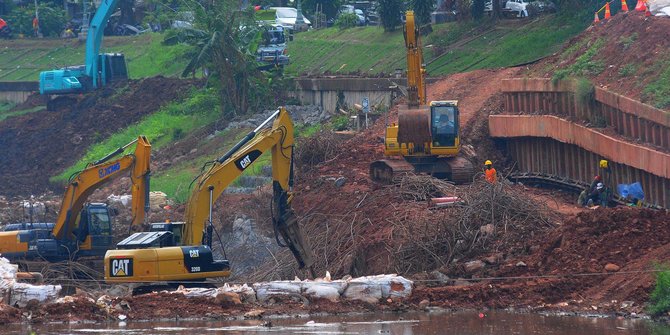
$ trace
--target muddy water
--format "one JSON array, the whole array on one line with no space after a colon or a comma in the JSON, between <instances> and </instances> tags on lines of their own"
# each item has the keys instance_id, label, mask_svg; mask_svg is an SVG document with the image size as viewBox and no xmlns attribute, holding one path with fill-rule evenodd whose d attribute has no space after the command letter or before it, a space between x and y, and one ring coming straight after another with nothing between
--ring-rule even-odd
<instances>
[{"instance_id":1,"label":"muddy water","mask_svg":"<svg viewBox=\"0 0 670 335\"><path fill-rule=\"evenodd\" d=\"M288 318L267 320L225 321L138 322L95 324L20 326L4 327L3 334L130 334L143 335L164 334L183 335L206 334L378 334L423 335L434 334L460 334L464 335L487 334L559 334L586 335L615 334L619 335L638 334L669 334L670 328L645 320L636 320L529 314L515 314L503 312L491 312L482 317L475 312L441 313L377 314L346 316L330 316L307 318Z\"/></svg>"}]
</instances>

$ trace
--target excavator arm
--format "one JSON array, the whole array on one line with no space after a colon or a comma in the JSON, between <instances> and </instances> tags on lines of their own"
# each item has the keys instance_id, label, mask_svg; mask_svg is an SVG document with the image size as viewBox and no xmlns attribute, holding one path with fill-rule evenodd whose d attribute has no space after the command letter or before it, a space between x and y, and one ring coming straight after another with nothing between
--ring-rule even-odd
<instances>
[{"instance_id":1,"label":"excavator arm","mask_svg":"<svg viewBox=\"0 0 670 335\"><path fill-rule=\"evenodd\" d=\"M141 225L149 208L149 197L150 156L151 146L146 137L140 135L137 139L120 148L99 160L88 165L85 169L71 177L62 202L57 220L53 230L53 234L57 240L69 239L73 231L78 214L82 209L87 199L93 192L104 184L128 169L132 169L131 177L132 187L132 204L133 218L132 225ZM110 160L115 156L124 152L126 148L137 142L134 154L129 154L114 160Z\"/></svg>"},{"instance_id":2,"label":"excavator arm","mask_svg":"<svg viewBox=\"0 0 670 335\"><path fill-rule=\"evenodd\" d=\"M406 23L404 27L404 35L407 57L407 83L408 97L407 101L410 108L426 105L427 97L426 99L425 71L421 46L419 28L415 23L414 11L406 11Z\"/></svg>"},{"instance_id":3,"label":"excavator arm","mask_svg":"<svg viewBox=\"0 0 670 335\"><path fill-rule=\"evenodd\" d=\"M191 245L204 244L211 246L212 234L212 206L227 187L264 153L270 150L272 157L273 198L273 224L277 237L281 236L283 242L278 241L280 245L289 247L293 253L301 268L312 265L311 251L307 246L301 233L295 216L290 206L292 198L293 170L293 147L294 141L293 124L287 111L282 107L274 113L262 124L248 134L227 153L215 161L207 171L197 178L196 185L188 201L185 217L187 223L184 234L184 242ZM271 120L273 123L271 128L263 129Z\"/></svg>"},{"instance_id":4,"label":"excavator arm","mask_svg":"<svg viewBox=\"0 0 670 335\"><path fill-rule=\"evenodd\" d=\"M248 134L222 157L208 163L209 168L194 180L194 187L187 203L184 227L182 233L181 245L174 238L174 231L170 230L138 233L132 235L117 244L117 250L108 250L105 256L105 281L110 282L155 282L166 281L174 283L217 277L226 277L230 275L230 263L226 260L215 260L211 249L213 232L212 217L213 205L227 187L265 152L270 151L272 156L273 196L273 223L278 243L289 248L301 267L311 268L313 262L310 248L306 243L290 205L292 198L293 168L293 124L285 108L280 108L262 124ZM265 128L271 121L273 126Z\"/></svg>"}]
</instances>

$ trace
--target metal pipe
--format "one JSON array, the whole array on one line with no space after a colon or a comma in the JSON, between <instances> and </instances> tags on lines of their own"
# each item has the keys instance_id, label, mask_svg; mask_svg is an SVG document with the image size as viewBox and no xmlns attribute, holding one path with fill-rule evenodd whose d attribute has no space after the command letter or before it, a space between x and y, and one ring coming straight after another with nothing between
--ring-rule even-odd
<instances>
[{"instance_id":1,"label":"metal pipe","mask_svg":"<svg viewBox=\"0 0 670 335\"><path fill-rule=\"evenodd\" d=\"M254 138L257 132L259 131L279 114L280 110L277 110L268 118L260 125L254 130L250 132L239 142L225 154L218 159L217 160L218 163L223 163L242 147L244 145Z\"/></svg>"},{"instance_id":2,"label":"metal pipe","mask_svg":"<svg viewBox=\"0 0 670 335\"><path fill-rule=\"evenodd\" d=\"M212 246L212 242L213 226L212 221L213 199L213 194L214 186L209 185L211 186L208 187L209 193L209 208L208 225L206 229L207 233L206 234L206 243L209 248L213 247Z\"/></svg>"},{"instance_id":3,"label":"metal pipe","mask_svg":"<svg viewBox=\"0 0 670 335\"><path fill-rule=\"evenodd\" d=\"M94 162L93 165L97 165L105 162L115 156L125 151L126 147L127 148L138 141L138 139L135 139L129 143L117 149L111 153L100 159Z\"/></svg>"}]
</instances>

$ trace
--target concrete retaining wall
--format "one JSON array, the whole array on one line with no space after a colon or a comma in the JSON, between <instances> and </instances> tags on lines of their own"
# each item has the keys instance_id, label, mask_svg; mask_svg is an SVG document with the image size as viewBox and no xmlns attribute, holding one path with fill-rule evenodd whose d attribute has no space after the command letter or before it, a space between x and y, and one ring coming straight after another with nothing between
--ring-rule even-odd
<instances>
[{"instance_id":1,"label":"concrete retaining wall","mask_svg":"<svg viewBox=\"0 0 670 335\"><path fill-rule=\"evenodd\" d=\"M361 104L363 98L368 97L370 102L370 106L380 105L386 107L390 106L394 97L394 93L398 89L392 88L395 86L406 86L406 79L402 78L299 78L295 80L295 90L294 97L300 100L304 104L309 104L318 105L330 112L334 112L336 108L339 94L341 93L344 97L344 102L351 107L355 104Z\"/></svg>"},{"instance_id":2,"label":"concrete retaining wall","mask_svg":"<svg viewBox=\"0 0 670 335\"><path fill-rule=\"evenodd\" d=\"M39 82L0 82L0 101L9 101L15 103L20 103L25 102L32 93L39 91Z\"/></svg>"}]
</instances>

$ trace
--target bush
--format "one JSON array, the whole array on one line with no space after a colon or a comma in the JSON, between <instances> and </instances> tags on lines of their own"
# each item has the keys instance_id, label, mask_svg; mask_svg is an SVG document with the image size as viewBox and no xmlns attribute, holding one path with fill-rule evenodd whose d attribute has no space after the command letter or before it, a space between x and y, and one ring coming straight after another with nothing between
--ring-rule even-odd
<instances>
[{"instance_id":1,"label":"bush","mask_svg":"<svg viewBox=\"0 0 670 335\"><path fill-rule=\"evenodd\" d=\"M343 30L357 26L358 21L358 17L356 14L352 13L342 13L337 19L335 23L335 24L338 28Z\"/></svg>"},{"instance_id":2,"label":"bush","mask_svg":"<svg viewBox=\"0 0 670 335\"><path fill-rule=\"evenodd\" d=\"M59 7L51 7L46 4L39 4L39 21L40 31L44 36L51 37L59 37L64 28L66 23L65 12ZM33 7L27 8L17 8L8 15L7 14L6 20L13 31L18 34L23 34L31 37L33 33L32 24L34 13Z\"/></svg>"},{"instance_id":3,"label":"bush","mask_svg":"<svg viewBox=\"0 0 670 335\"><path fill-rule=\"evenodd\" d=\"M656 275L656 284L654 289L650 295L650 300L648 310L649 314L656 316L664 314L670 310L670 269L666 264L661 266L657 266L657 270L659 270Z\"/></svg>"},{"instance_id":4,"label":"bush","mask_svg":"<svg viewBox=\"0 0 670 335\"><path fill-rule=\"evenodd\" d=\"M402 16L403 4L401 0L378 0L378 11L382 25L387 32L393 31L397 30L395 29L402 24L401 18Z\"/></svg>"},{"instance_id":5,"label":"bush","mask_svg":"<svg viewBox=\"0 0 670 335\"><path fill-rule=\"evenodd\" d=\"M340 131L341 131L345 130L349 128L349 117L345 115L340 115L342 116L335 117L331 122L333 130Z\"/></svg>"}]
</instances>

